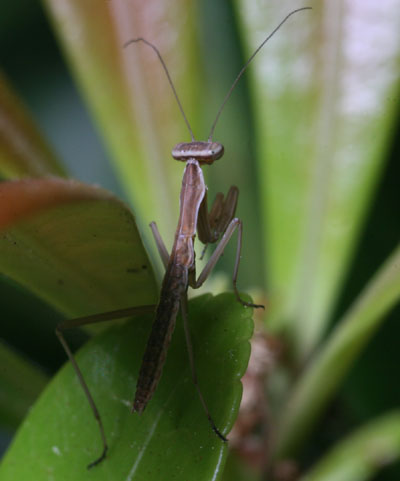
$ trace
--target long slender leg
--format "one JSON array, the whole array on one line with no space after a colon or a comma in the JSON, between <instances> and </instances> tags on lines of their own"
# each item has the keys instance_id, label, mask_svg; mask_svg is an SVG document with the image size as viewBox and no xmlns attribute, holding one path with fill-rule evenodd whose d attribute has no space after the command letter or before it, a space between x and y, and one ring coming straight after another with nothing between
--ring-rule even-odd
<instances>
[{"instance_id":1,"label":"long slender leg","mask_svg":"<svg viewBox=\"0 0 400 481\"><path fill-rule=\"evenodd\" d=\"M73 367L81 385L89 404L99 428L103 447L101 455L87 466L88 470L89 469L95 466L105 459L108 449L103 423L95 402L91 394L86 382L69 346L59 328L57 326L56 330L56 334L60 341Z\"/></svg>"},{"instance_id":2,"label":"long slender leg","mask_svg":"<svg viewBox=\"0 0 400 481\"><path fill-rule=\"evenodd\" d=\"M221 239L206 265L203 269L195 283L190 284L192 288L199 288L205 281L216 264L219 258L222 254L226 246L236 229L238 229L238 239L236 257L233 278L233 286L236 298L242 304L246 306L258 308L266 308L262 305L259 305L247 302L241 299L237 287L237 279L240 259L242 240L242 221L237 218L233 218L226 229Z\"/></svg>"},{"instance_id":3,"label":"long slender leg","mask_svg":"<svg viewBox=\"0 0 400 481\"><path fill-rule=\"evenodd\" d=\"M227 442L226 437L219 431L214 422L212 418L199 385L198 380L194 359L193 346L191 341L191 337L188 322L187 295L186 294L181 297L181 310L183 321L186 342L190 366L192 375L192 379L198 393L199 398L209 422L213 430L216 434L222 441Z\"/></svg>"},{"instance_id":4,"label":"long slender leg","mask_svg":"<svg viewBox=\"0 0 400 481\"><path fill-rule=\"evenodd\" d=\"M151 222L150 225L159 253L165 268L167 268L168 262L170 257L168 252L162 239L157 226L155 222Z\"/></svg>"},{"instance_id":5,"label":"long slender leg","mask_svg":"<svg viewBox=\"0 0 400 481\"><path fill-rule=\"evenodd\" d=\"M84 325L94 324L102 322L109 321L140 314L144 314L154 312L155 305L146 305L142 306L138 306L120 309L96 314L72 319L66 320L59 323L56 329L63 330L80 327Z\"/></svg>"},{"instance_id":6,"label":"long slender leg","mask_svg":"<svg viewBox=\"0 0 400 481\"><path fill-rule=\"evenodd\" d=\"M154 312L154 305L148 306L141 306L130 308L117 310L99 314L77 318L61 322L56 328L55 332L67 355L76 374L94 415L96 421L98 425L101 437L103 448L101 455L87 466L90 469L105 459L108 448L104 428L99 411L81 371L69 346L64 336L63 331L69 329L79 327L85 325L112 320L125 317L132 315L150 312Z\"/></svg>"}]
</instances>

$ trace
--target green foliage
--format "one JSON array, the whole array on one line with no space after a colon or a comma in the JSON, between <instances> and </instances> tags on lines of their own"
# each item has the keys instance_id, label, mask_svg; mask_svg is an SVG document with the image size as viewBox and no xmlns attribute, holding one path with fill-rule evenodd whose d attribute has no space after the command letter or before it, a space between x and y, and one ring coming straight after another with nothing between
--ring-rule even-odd
<instances>
[{"instance_id":1,"label":"green foliage","mask_svg":"<svg viewBox=\"0 0 400 481\"><path fill-rule=\"evenodd\" d=\"M385 164L398 103L400 23L394 12L400 2L318 2L310 0L311 9L292 16L255 59L227 106L216 129L216 139L225 143L226 157L205 171L210 187L226 191L232 182L240 187L238 215L244 220L243 256L239 282L267 301L267 314L260 324L280 353L259 391L267 390L268 429L239 420L242 438L230 455L225 479L277 479L282 466L290 466L306 480L366 480L399 457L398 413L386 414L349 435L348 411L339 404L338 431L330 434L331 418L324 416L364 350L400 298L399 256L397 243L386 241L399 225L372 234L388 243L383 251L363 250L369 238L360 243L362 230ZM234 9L220 2L124 2L116 0L95 4L88 0L44 0L44 4L77 85L99 130L138 220L139 231L129 208L108 191L78 182L44 177L65 175L52 150L4 77L0 81L0 174L3 179L30 178L0 185L0 268L4 282L15 281L66 315L78 316L130 306L157 302L157 288L151 265L157 266L154 244L147 242L147 223L156 219L169 247L176 223L182 166L168 158L174 143L188 140L188 134L156 55L144 45L121 47L129 39L142 35L160 48L196 136L203 139L235 74L258 45L294 7L291 1L236 0ZM190 379L182 331L178 323L159 390L141 417L128 414L151 317L142 316L108 330L91 340L77 356L103 415L110 443L110 458L88 473L83 467L99 453L96 426L70 365L65 366L52 380L20 428L0 470L1 479L84 479L221 479L227 450L210 430ZM250 312L237 304L231 295L198 297L190 302L190 319L201 386L219 427L228 433L237 415L242 377L249 357ZM37 368L0 343L3 370L0 374L0 419L6 428L17 424L46 381ZM380 259L340 306L338 300L354 257L364 266L371 256ZM393 199L380 212L381 219L395 211ZM215 291L225 282L215 278L206 284ZM227 247L222 263L228 265L235 254ZM72 128L76 119L66 115L62 129ZM27 323L44 323L27 311ZM256 454L250 452L258 436L262 441ZM46 76L39 85L54 85ZM368 405L368 394L358 404ZM153 261L148 259L141 237ZM13 384L12 371L19 377Z\"/></svg>"},{"instance_id":2,"label":"green foliage","mask_svg":"<svg viewBox=\"0 0 400 481\"><path fill-rule=\"evenodd\" d=\"M25 360L14 352L6 345L0 341L0 365L3 367L0 371L0 383L1 387L0 404L0 422L3 427L10 429L15 429L48 381L45 375L37 367Z\"/></svg>"},{"instance_id":3,"label":"green foliage","mask_svg":"<svg viewBox=\"0 0 400 481\"><path fill-rule=\"evenodd\" d=\"M183 330L180 319L173 337L162 379L154 397L142 415L131 414L129 408L133 398L136 380L145 346L144 340L149 336L152 315L135 318L124 325L110 329L87 344L77 357L79 363L103 418L109 444L109 454L107 461L87 472L86 465L97 457L101 450L100 438L97 427L75 373L69 364L64 367L48 386L21 428L0 469L1 480L27 479L31 477L38 481L47 479L50 471L55 479L82 479L86 475L90 478L101 480L122 479L143 480L160 479L160 472L165 478L190 479L210 479L220 471L228 448L211 430L191 379ZM229 432L236 417L242 390L240 380L246 368L250 351L249 339L252 333L251 311L234 302L234 295L224 294L216 297L208 295L197 297L189 305L196 362L200 384L216 423L223 433Z\"/></svg>"},{"instance_id":4,"label":"green foliage","mask_svg":"<svg viewBox=\"0 0 400 481\"><path fill-rule=\"evenodd\" d=\"M31 290L63 312L75 317L137 305L153 304L156 300L156 286L151 267L138 232L133 215L124 204L107 191L77 182L58 179L28 180L11 183L3 183L1 191L3 202L0 208L0 221L2 229L0 240L0 262L2 273ZM8 217L10 204L14 207Z\"/></svg>"},{"instance_id":5,"label":"green foliage","mask_svg":"<svg viewBox=\"0 0 400 481\"><path fill-rule=\"evenodd\" d=\"M393 463L400 456L400 416L398 412L394 412L385 415L361 428L337 445L326 455L324 459L313 468L310 473L300 479L302 481L360 481L372 479L374 475L386 465Z\"/></svg>"},{"instance_id":6,"label":"green foliage","mask_svg":"<svg viewBox=\"0 0 400 481\"><path fill-rule=\"evenodd\" d=\"M349 368L383 321L385 315L393 306L400 296L400 246L387 261L353 305L336 326L325 345L322 345L313 362L293 390L287 408L282 411L277 446L278 456L287 457L299 448L299 443L303 442L308 432L317 419L316 414L320 413L347 373Z\"/></svg>"}]
</instances>

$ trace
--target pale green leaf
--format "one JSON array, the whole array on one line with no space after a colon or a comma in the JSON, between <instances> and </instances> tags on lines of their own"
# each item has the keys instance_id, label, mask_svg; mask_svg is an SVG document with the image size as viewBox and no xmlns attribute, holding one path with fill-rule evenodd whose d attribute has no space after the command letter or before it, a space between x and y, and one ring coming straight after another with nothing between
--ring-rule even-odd
<instances>
[{"instance_id":1,"label":"pale green leaf","mask_svg":"<svg viewBox=\"0 0 400 481\"><path fill-rule=\"evenodd\" d=\"M140 221L156 221L169 243L172 239L178 212L178 195L182 170L180 165L171 157L171 148L179 142L191 139L159 60L151 48L142 44L132 45L125 49L124 44L132 38L143 37L157 46L164 58L191 123L196 123L195 108L198 103L199 72L196 63L194 29L191 21L195 18L194 7L190 2L179 1L168 3L106 1L94 3L90 0L44 0L73 72L119 171L121 180L134 205Z\"/></svg>"},{"instance_id":2,"label":"pale green leaf","mask_svg":"<svg viewBox=\"0 0 400 481\"><path fill-rule=\"evenodd\" d=\"M300 481L366 481L372 478L385 466L399 460L400 456L400 412L393 412L367 424L333 447L307 474L300 478Z\"/></svg>"},{"instance_id":3,"label":"pale green leaf","mask_svg":"<svg viewBox=\"0 0 400 481\"><path fill-rule=\"evenodd\" d=\"M317 421L320 414L335 392L357 357L379 327L385 319L385 314L400 300L400 245L374 277L339 323L327 341L310 362L308 367L299 379L292 392L288 403L281 413L281 420L277 442L277 457L286 457L296 451L305 441L306 436Z\"/></svg>"},{"instance_id":4,"label":"pale green leaf","mask_svg":"<svg viewBox=\"0 0 400 481\"><path fill-rule=\"evenodd\" d=\"M288 330L298 357L305 359L316 345L324 332L358 238L362 225L382 168L398 103L399 81L398 47L400 40L400 17L392 13L400 8L400 1L396 0L389 6L380 2L309 1L300 6L288 0L260 5L259 1L238 1L238 11L247 52L254 50L274 27L295 7L308 6L313 8L292 16L261 51L248 72L252 79L260 171L260 184L263 197L265 237L268 256L266 271L269 281L271 328Z\"/></svg>"}]
</instances>

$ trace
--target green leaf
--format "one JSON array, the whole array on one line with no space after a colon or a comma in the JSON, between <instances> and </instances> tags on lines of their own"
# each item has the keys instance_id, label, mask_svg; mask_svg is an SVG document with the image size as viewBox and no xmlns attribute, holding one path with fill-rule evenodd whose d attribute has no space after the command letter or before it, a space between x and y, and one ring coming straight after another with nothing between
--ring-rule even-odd
<instances>
[{"instance_id":1,"label":"green leaf","mask_svg":"<svg viewBox=\"0 0 400 481\"><path fill-rule=\"evenodd\" d=\"M396 99L399 89L398 47L400 39L400 17L392 14L395 8L400 8L400 1L396 0L390 9L383 9L378 3L345 5L341 2L311 2L313 9L292 16L259 54L251 68L257 134L259 141L260 184L263 197L265 240L268 254L267 273L269 283L271 328L288 330L298 357L302 360L307 357L323 335L344 276L352 256L371 198L380 176L397 107ZM270 2L261 9L258 1L238 1L242 29L248 52L253 51L273 28L294 8L292 2Z\"/></svg>"},{"instance_id":2,"label":"green leaf","mask_svg":"<svg viewBox=\"0 0 400 481\"><path fill-rule=\"evenodd\" d=\"M120 179L132 201L140 221L158 220L160 230L167 239L172 239L178 212L178 198L182 169L170 156L173 144L191 139L158 58L148 46L142 44L131 45L124 50L124 44L132 38L143 37L157 45L168 67L177 90L182 98L188 118L196 120L198 111L200 82L193 22L196 17L193 4L181 0L167 4L159 3L156 8L149 2L101 2L96 4L96 15L92 0L45 0L45 4L77 81L120 173Z\"/></svg>"},{"instance_id":3,"label":"green leaf","mask_svg":"<svg viewBox=\"0 0 400 481\"><path fill-rule=\"evenodd\" d=\"M104 189L88 186L76 181L53 179L26 180L0 184L0 227L4 228L0 235L0 272L27 288L69 316L82 316L131 306L155 303L157 296L157 287L151 267L135 224L134 217L126 205Z\"/></svg>"},{"instance_id":4,"label":"green leaf","mask_svg":"<svg viewBox=\"0 0 400 481\"><path fill-rule=\"evenodd\" d=\"M27 412L29 408L43 389L47 381L45 374L36 367L20 356L0 341L0 425L15 429Z\"/></svg>"},{"instance_id":5,"label":"green leaf","mask_svg":"<svg viewBox=\"0 0 400 481\"><path fill-rule=\"evenodd\" d=\"M0 73L0 177L10 179L25 177L39 177L47 175L56 175L63 176L65 173L64 169L60 166L54 154L44 140L30 116L11 88L8 84L4 76Z\"/></svg>"},{"instance_id":6,"label":"green leaf","mask_svg":"<svg viewBox=\"0 0 400 481\"><path fill-rule=\"evenodd\" d=\"M97 427L74 372L68 363L50 384L34 407L18 433L0 468L1 481L20 479L48 480L49 472L53 480L78 479L116 480L189 479L203 480L216 479L221 474L228 447L211 430L192 382L182 326L179 319L172 340L163 374L157 391L142 415L130 414L129 406L132 401L140 362L151 326L152 316L144 316L106 331L83 348L77 358L102 416L110 448L108 457L102 464L87 472L86 465L97 457L102 450ZM242 389L240 379L245 372L250 352L249 340L253 329L251 310L240 305L231 293L214 297L207 295L198 297L189 303L189 318L200 385L216 424L225 434L229 432L237 415Z\"/></svg>"},{"instance_id":7,"label":"green leaf","mask_svg":"<svg viewBox=\"0 0 400 481\"><path fill-rule=\"evenodd\" d=\"M281 414L281 421L277 443L277 457L285 457L291 455L305 440L306 436L333 395L354 361L374 333L385 319L385 314L400 300L400 245L370 282L337 326L326 343L321 348L304 373L300 378L292 393L288 404Z\"/></svg>"},{"instance_id":8,"label":"green leaf","mask_svg":"<svg viewBox=\"0 0 400 481\"><path fill-rule=\"evenodd\" d=\"M374 421L359 429L337 445L316 464L300 481L364 481L370 479L385 466L400 459L400 412L394 412L383 416L379 419Z\"/></svg>"}]
</instances>

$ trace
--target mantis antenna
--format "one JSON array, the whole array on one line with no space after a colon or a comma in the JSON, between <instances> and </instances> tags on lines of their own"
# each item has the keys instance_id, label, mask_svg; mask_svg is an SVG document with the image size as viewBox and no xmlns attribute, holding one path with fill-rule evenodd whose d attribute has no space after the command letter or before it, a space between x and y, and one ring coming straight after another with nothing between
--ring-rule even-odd
<instances>
[{"instance_id":1,"label":"mantis antenna","mask_svg":"<svg viewBox=\"0 0 400 481\"><path fill-rule=\"evenodd\" d=\"M189 122L186 116L173 83L166 65L158 49L155 45L140 36L139 38L128 40L123 46L125 49L128 45L139 42L142 42L151 47L158 57L166 74L167 78L177 102L182 115L184 119L191 136L191 140L195 142L195 138Z\"/></svg>"},{"instance_id":2,"label":"mantis antenna","mask_svg":"<svg viewBox=\"0 0 400 481\"><path fill-rule=\"evenodd\" d=\"M216 125L223 110L238 82L254 58L263 47L291 16L299 12L312 9L312 7L303 7L292 11L291 11L267 37L263 41L253 53L242 68L232 84L223 101L218 111L215 119L212 125L208 139L208 142L212 142L212 139ZM157 47L153 44L142 37L136 38L128 41L124 44L124 48L133 43L142 42L151 47L158 57L166 74L167 78L177 102L180 110L191 136L192 143L195 139L195 138L189 122L186 116L173 83L166 65Z\"/></svg>"},{"instance_id":3,"label":"mantis antenna","mask_svg":"<svg viewBox=\"0 0 400 481\"><path fill-rule=\"evenodd\" d=\"M281 27L292 15L296 13L305 10L309 10L313 7L304 7L291 11L279 24L264 40L254 52L244 65L231 86L222 103L218 111L210 132L208 139L208 142L211 142L214 132L216 125L223 110L227 102L231 95L239 80L242 76L251 62L257 54L262 48Z\"/></svg>"}]
</instances>

